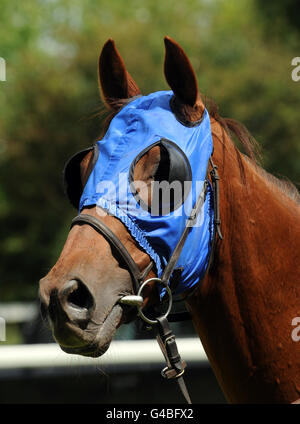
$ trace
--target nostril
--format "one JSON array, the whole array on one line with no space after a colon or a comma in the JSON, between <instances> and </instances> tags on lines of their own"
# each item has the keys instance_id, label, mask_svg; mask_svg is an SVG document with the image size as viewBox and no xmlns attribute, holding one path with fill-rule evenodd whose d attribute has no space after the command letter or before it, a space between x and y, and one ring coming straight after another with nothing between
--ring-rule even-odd
<instances>
[{"instance_id":1,"label":"nostril","mask_svg":"<svg viewBox=\"0 0 300 424\"><path fill-rule=\"evenodd\" d=\"M93 296L85 285L79 280L71 280L66 283L60 290L59 295L61 305L64 311L72 322L77 324L80 328L84 329L89 321L94 304Z\"/></svg>"},{"instance_id":2,"label":"nostril","mask_svg":"<svg viewBox=\"0 0 300 424\"><path fill-rule=\"evenodd\" d=\"M75 280L77 284L75 289L67 296L67 301L69 305L82 309L90 310L94 305L94 301L92 296L90 292L87 288L81 281Z\"/></svg>"}]
</instances>

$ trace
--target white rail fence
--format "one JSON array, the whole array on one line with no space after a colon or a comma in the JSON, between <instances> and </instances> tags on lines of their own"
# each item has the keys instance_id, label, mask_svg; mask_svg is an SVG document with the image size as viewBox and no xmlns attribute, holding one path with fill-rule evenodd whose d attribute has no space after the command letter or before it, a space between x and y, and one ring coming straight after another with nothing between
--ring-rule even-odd
<instances>
[{"instance_id":1,"label":"white rail fence","mask_svg":"<svg viewBox=\"0 0 300 424\"><path fill-rule=\"evenodd\" d=\"M117 340L113 341L108 351L100 358L90 358L67 354L62 351L56 343L34 344L9 345L4 342L0 342L0 371L4 369L10 369L68 367L72 367L93 366L100 367L124 365L124 366L148 364L164 364L164 360L156 340L145 340ZM29 322L36 317L38 308L36 303L0 303L0 316L5 320L6 324ZM203 348L198 338L190 337L192 338L177 338L179 352L184 360L189 364L198 364L207 365L208 361Z\"/></svg>"},{"instance_id":2,"label":"white rail fence","mask_svg":"<svg viewBox=\"0 0 300 424\"><path fill-rule=\"evenodd\" d=\"M133 340L129 341L118 340L113 341L108 351L100 358L90 358L67 354L62 351L57 344L52 343L48 344L20 345L0 345L0 369L23 368L72 367L92 366L101 367L123 365L164 364L164 360L156 340ZM197 338L181 338L177 340L179 352L184 360L189 364L196 363L205 365L208 360L201 344Z\"/></svg>"}]
</instances>

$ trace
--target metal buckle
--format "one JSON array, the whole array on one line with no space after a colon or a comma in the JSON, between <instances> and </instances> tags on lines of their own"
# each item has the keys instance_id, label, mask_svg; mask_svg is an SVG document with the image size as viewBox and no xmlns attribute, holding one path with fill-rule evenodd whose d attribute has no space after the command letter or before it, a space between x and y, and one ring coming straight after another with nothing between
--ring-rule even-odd
<instances>
[{"instance_id":1,"label":"metal buckle","mask_svg":"<svg viewBox=\"0 0 300 424\"><path fill-rule=\"evenodd\" d=\"M178 372L174 369L167 366L168 367L163 368L163 369L161 372L162 377L168 379L174 378L176 379L181 377L185 373L185 369L186 365L185 361L183 361L183 367L184 367L180 373L176 373Z\"/></svg>"}]
</instances>

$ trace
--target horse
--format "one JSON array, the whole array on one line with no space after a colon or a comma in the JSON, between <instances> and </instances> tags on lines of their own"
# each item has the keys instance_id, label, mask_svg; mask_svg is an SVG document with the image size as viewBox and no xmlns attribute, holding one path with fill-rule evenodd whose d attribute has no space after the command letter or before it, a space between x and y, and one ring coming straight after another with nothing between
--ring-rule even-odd
<instances>
[{"instance_id":1,"label":"horse","mask_svg":"<svg viewBox=\"0 0 300 424\"><path fill-rule=\"evenodd\" d=\"M299 258L300 238L300 197L295 187L272 176L261 167L256 159L254 140L243 125L234 120L220 116L212 103L208 114L209 103L199 91L196 76L190 61L181 46L169 37L165 37L164 75L172 93L167 92L171 101L158 108L160 98L168 96L163 91L143 97L137 84L129 73L112 38L103 45L99 60L99 82L103 99L109 113L98 148L91 147L75 155L65 168L66 190L72 204L80 210L79 220L74 222L58 260L50 271L40 282L39 294L43 316L48 316L55 339L65 352L94 357L100 356L107 350L118 327L137 318L136 307L119 301L124 297L135 296L144 281L139 307L142 313L158 305L167 293L167 284L158 290L156 278L165 271L186 227L180 224L168 228L167 219L161 220L161 207L153 218L147 209L153 200L153 182L168 179L173 168L183 179L187 178L189 157L180 153L169 134L176 138L176 133L203 134L193 144L202 151L211 142L213 147L205 161L194 164L193 173L201 172L206 183L208 200L213 206L214 218L205 227L203 215L201 220L205 230L207 252L201 266L184 278L193 282L179 293L185 303L218 382L229 403L294 403L300 396L300 364L299 343L292 335L295 328L292 323L300 314ZM135 151L136 158L130 168L131 181L144 183L136 186L132 198L145 207L139 210L147 217L134 216L129 223L128 217L113 212L107 213L103 202L94 196L88 203L81 202L84 192L99 182L93 172L97 162L115 177L119 172L117 164L112 166L105 151L111 149L110 154L120 147L121 139L127 143L119 155L119 161L123 163ZM139 152L138 142L147 138L149 132L159 135L159 140ZM198 241L186 246L185 261L194 256L190 269L195 265ZM140 219L148 220L146 230L135 233L135 227L129 226ZM234 136L245 146L245 153L241 153L234 141ZM168 279L172 280L177 269L175 262L169 270ZM174 238L176 243L167 244L159 234ZM185 271L185 262L177 273L179 284ZM179 200L180 208L186 201L185 193ZM151 122L161 125L161 129L151 128ZM207 125L208 134L201 133L203 125ZM143 132L140 139L135 131L137 127ZM114 137L116 145L112 148L109 141ZM179 209L171 207L170 216ZM218 179L219 186L212 183ZM211 173L217 169L218 175Z\"/></svg>"}]
</instances>

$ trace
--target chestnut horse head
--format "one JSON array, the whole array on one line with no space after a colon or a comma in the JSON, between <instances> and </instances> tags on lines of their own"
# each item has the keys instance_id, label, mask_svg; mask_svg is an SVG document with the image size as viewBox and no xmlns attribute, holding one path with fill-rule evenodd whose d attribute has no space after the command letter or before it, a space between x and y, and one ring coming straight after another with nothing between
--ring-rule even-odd
<instances>
[{"instance_id":1,"label":"chestnut horse head","mask_svg":"<svg viewBox=\"0 0 300 424\"><path fill-rule=\"evenodd\" d=\"M49 319L55 338L65 352L97 357L107 351L117 327L135 318L137 309L122 302L123 297L135 294L143 281L153 279L143 288L142 311L159 303L164 294L165 287L156 287L155 278L172 272L175 266L181 271L175 292L186 295L186 303L218 381L230 402L293 402L300 395L300 364L299 345L293 324L300 315L299 257L300 221L299 195L293 187L280 182L260 168L254 161L254 141L242 125L230 119L222 119L215 109L208 113L199 93L196 77L186 54L176 42L166 36L165 77L172 91L142 96L138 87L128 72L112 40L104 44L99 61L99 77L103 98L111 113L104 137L92 147L73 156L65 168L67 193L72 203L80 212L79 218L75 219L59 259L47 276L40 281L40 295L42 311ZM217 164L221 181L219 198L209 172L213 163ZM154 187L160 182L179 183L179 189L168 191L168 197ZM241 154L230 138L230 131L237 136L251 157ZM201 199L201 204L190 230L186 232L187 222ZM223 241L220 236L218 204L221 212ZM169 265L179 244L181 248L173 265ZM213 252L213 266L208 267Z\"/></svg>"}]
</instances>

